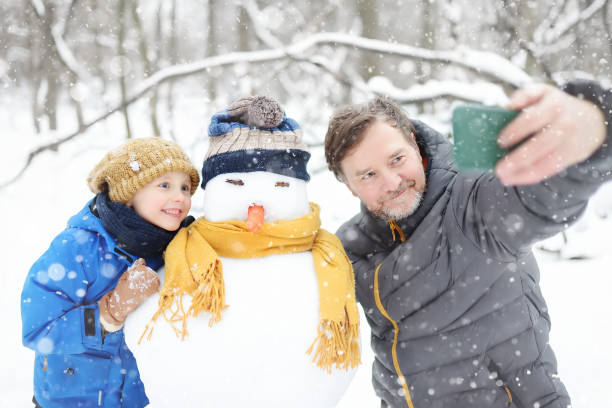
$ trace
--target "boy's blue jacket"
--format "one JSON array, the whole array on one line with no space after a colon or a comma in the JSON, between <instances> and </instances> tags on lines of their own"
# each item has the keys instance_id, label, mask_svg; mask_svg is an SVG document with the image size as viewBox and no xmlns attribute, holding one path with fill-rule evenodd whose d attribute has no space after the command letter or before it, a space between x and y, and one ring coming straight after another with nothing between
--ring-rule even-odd
<instances>
[{"instance_id":1,"label":"boy's blue jacket","mask_svg":"<svg viewBox=\"0 0 612 408\"><path fill-rule=\"evenodd\" d=\"M67 228L53 240L48 250L34 263L29 272L22 292L21 305L23 345L36 351L34 373L34 394L37 401L43 408L64 407L145 407L148 403L135 360L125 342L123 329L110 333L102 333L97 302L107 292L114 288L120 276L137 258L119 249L115 240L103 227L100 220L90 209L91 200L79 213L69 219ZM162 264L162 258L146 259L147 266L157 270Z\"/></svg>"}]
</instances>

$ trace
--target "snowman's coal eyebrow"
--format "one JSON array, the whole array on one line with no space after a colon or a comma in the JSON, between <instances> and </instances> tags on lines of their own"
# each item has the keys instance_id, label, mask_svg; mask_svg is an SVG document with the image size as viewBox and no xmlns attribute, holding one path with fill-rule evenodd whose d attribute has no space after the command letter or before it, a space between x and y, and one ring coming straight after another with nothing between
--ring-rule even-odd
<instances>
[{"instance_id":1,"label":"snowman's coal eyebrow","mask_svg":"<svg viewBox=\"0 0 612 408\"><path fill-rule=\"evenodd\" d=\"M289 187L291 183L283 181L278 181L275 183L275 187Z\"/></svg>"},{"instance_id":2,"label":"snowman's coal eyebrow","mask_svg":"<svg viewBox=\"0 0 612 408\"><path fill-rule=\"evenodd\" d=\"M240 186L244 185L244 182L240 179L226 179L226 182L234 185L238 185Z\"/></svg>"}]
</instances>

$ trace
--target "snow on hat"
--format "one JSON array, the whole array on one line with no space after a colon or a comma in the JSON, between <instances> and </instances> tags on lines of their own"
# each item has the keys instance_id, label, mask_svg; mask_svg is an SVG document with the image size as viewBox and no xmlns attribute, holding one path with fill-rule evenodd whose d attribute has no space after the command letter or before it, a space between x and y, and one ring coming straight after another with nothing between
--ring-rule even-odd
<instances>
[{"instance_id":1,"label":"snow on hat","mask_svg":"<svg viewBox=\"0 0 612 408\"><path fill-rule=\"evenodd\" d=\"M188 175L191 180L191 194L194 194L199 183L199 175L189 158L176 143L156 137L132 139L106 154L90 173L87 179L90 190L97 194L108 190L109 197L112 201L126 203L142 188L155 179L169 172L180 171Z\"/></svg>"},{"instance_id":2,"label":"snow on hat","mask_svg":"<svg viewBox=\"0 0 612 408\"><path fill-rule=\"evenodd\" d=\"M262 171L275 173L308 181L310 177L305 167L311 155L301 140L302 132L297 122L287 117L278 103L274 99L264 96L250 96L238 99L226 109L213 115L209 128L209 148L204 160L202 171L202 189L213 178L220 174L235 172L249 172Z\"/></svg>"}]
</instances>

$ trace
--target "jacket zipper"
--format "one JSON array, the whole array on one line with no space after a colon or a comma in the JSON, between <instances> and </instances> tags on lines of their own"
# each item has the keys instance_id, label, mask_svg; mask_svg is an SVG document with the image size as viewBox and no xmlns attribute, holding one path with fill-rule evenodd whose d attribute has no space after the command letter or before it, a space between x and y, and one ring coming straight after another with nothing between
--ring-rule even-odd
<instances>
[{"instance_id":1,"label":"jacket zipper","mask_svg":"<svg viewBox=\"0 0 612 408\"><path fill-rule=\"evenodd\" d=\"M379 271L382 265L381 263L375 270L374 281L374 292L375 302L379 310L388 321L393 325L394 331L394 335L392 347L392 355L393 363L396 373L398 376L398 380L401 384L404 391L404 397L409 408L414 408L406 381L400 368L397 356L397 345L399 332L399 328L396 322L392 319L384 308L380 299L378 278L379 276Z\"/></svg>"}]
</instances>

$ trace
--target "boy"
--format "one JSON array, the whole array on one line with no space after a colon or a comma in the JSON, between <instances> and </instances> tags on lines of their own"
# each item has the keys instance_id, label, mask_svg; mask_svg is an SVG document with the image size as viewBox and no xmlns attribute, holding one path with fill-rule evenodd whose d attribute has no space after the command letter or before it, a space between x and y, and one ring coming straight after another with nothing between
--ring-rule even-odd
<instances>
[{"instance_id":1,"label":"boy","mask_svg":"<svg viewBox=\"0 0 612 408\"><path fill-rule=\"evenodd\" d=\"M75 406L84 407L145 407L148 403L135 360L125 343L122 327L126 317L159 288L159 279L154 270L163 265L162 252L184 222L191 205L191 197L199 183L199 175L184 152L174 143L156 137L130 140L108 154L97 164L88 177L88 185L96 195L79 213L69 219L67 228L53 240L48 250L35 262L27 276L22 295L22 323L23 345L36 351L34 373L34 405L45 408Z\"/></svg>"}]
</instances>

